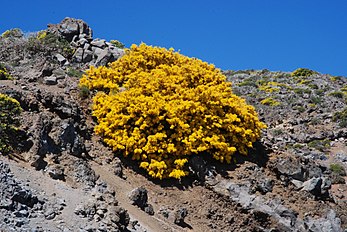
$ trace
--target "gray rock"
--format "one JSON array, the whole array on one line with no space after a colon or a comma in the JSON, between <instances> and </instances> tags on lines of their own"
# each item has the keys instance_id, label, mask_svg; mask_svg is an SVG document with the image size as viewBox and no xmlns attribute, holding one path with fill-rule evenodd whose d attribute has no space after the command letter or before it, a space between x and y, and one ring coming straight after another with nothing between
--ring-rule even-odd
<instances>
[{"instance_id":1,"label":"gray rock","mask_svg":"<svg viewBox=\"0 0 347 232\"><path fill-rule=\"evenodd\" d=\"M321 192L322 178L318 177L315 177L308 180L303 183L303 187L302 190L310 192L315 195L320 195Z\"/></svg>"},{"instance_id":2,"label":"gray rock","mask_svg":"<svg viewBox=\"0 0 347 232\"><path fill-rule=\"evenodd\" d=\"M304 220L305 226L307 229L307 231L322 232L341 232L343 231L341 227L341 221L337 216L336 218L336 214L334 210L329 210L326 217L324 218L314 219L310 217L306 217Z\"/></svg>"},{"instance_id":3,"label":"gray rock","mask_svg":"<svg viewBox=\"0 0 347 232\"><path fill-rule=\"evenodd\" d=\"M131 202L131 204L135 205L142 209L144 209L147 205L148 198L147 191L144 187L139 187L132 190L129 195L129 198Z\"/></svg>"},{"instance_id":4,"label":"gray rock","mask_svg":"<svg viewBox=\"0 0 347 232\"><path fill-rule=\"evenodd\" d=\"M90 44L86 43L87 44L84 44L83 48L86 52L86 50L92 51L92 48Z\"/></svg>"},{"instance_id":5,"label":"gray rock","mask_svg":"<svg viewBox=\"0 0 347 232\"><path fill-rule=\"evenodd\" d=\"M44 83L47 85L56 85L57 83L57 78L54 76L47 76L49 77L44 77Z\"/></svg>"},{"instance_id":6,"label":"gray rock","mask_svg":"<svg viewBox=\"0 0 347 232\"><path fill-rule=\"evenodd\" d=\"M78 63L82 63L83 61L83 55L84 51L83 48L80 48L76 49L76 50L73 56L73 60Z\"/></svg>"},{"instance_id":7,"label":"gray rock","mask_svg":"<svg viewBox=\"0 0 347 232\"><path fill-rule=\"evenodd\" d=\"M178 225L182 225L184 224L184 220L185 218L188 214L188 210L185 208L181 208L177 210L174 215L174 223Z\"/></svg>"},{"instance_id":8,"label":"gray rock","mask_svg":"<svg viewBox=\"0 0 347 232\"><path fill-rule=\"evenodd\" d=\"M113 61L117 60L125 54L125 51L122 49L115 47L114 48L110 48L110 51L113 57Z\"/></svg>"},{"instance_id":9,"label":"gray rock","mask_svg":"<svg viewBox=\"0 0 347 232\"><path fill-rule=\"evenodd\" d=\"M97 67L99 66L103 66L107 65L107 64L111 59L112 55L110 51L108 50L110 49L105 49L103 50L97 54L97 58L94 65Z\"/></svg>"},{"instance_id":10,"label":"gray rock","mask_svg":"<svg viewBox=\"0 0 347 232\"><path fill-rule=\"evenodd\" d=\"M293 160L286 159L282 159L276 164L276 168L279 173L286 176L296 180L304 181L304 171L302 166L297 159Z\"/></svg>"},{"instance_id":11,"label":"gray rock","mask_svg":"<svg viewBox=\"0 0 347 232\"><path fill-rule=\"evenodd\" d=\"M152 205L151 204L147 204L145 208L144 209L145 212L150 215L154 215L154 210Z\"/></svg>"},{"instance_id":12,"label":"gray rock","mask_svg":"<svg viewBox=\"0 0 347 232\"><path fill-rule=\"evenodd\" d=\"M68 41L71 42L75 37L75 36L79 37L79 35L84 34L86 38L92 38L92 31L91 29L83 20L71 18L67 17L58 24L54 25L55 24L49 24L48 27L48 31L52 33L58 34L62 36Z\"/></svg>"},{"instance_id":13,"label":"gray rock","mask_svg":"<svg viewBox=\"0 0 347 232\"><path fill-rule=\"evenodd\" d=\"M77 41L77 45L80 47L84 47L87 43L88 45L88 40L86 38L82 38Z\"/></svg>"},{"instance_id":14,"label":"gray rock","mask_svg":"<svg viewBox=\"0 0 347 232\"><path fill-rule=\"evenodd\" d=\"M65 178L64 171L64 167L58 164L54 164L56 165L49 165L48 168L47 172L52 179L60 180L64 180Z\"/></svg>"},{"instance_id":15,"label":"gray rock","mask_svg":"<svg viewBox=\"0 0 347 232\"><path fill-rule=\"evenodd\" d=\"M75 181L86 184L87 186L94 187L96 182L98 178L94 171L87 162L81 159L77 159L76 162L73 163L73 169L75 170L72 175L72 177Z\"/></svg>"},{"instance_id":16,"label":"gray rock","mask_svg":"<svg viewBox=\"0 0 347 232\"><path fill-rule=\"evenodd\" d=\"M263 194L266 194L268 192L272 192L272 190L274 185L274 181L268 178L260 178L257 182L256 189Z\"/></svg>"},{"instance_id":17,"label":"gray rock","mask_svg":"<svg viewBox=\"0 0 347 232\"><path fill-rule=\"evenodd\" d=\"M56 213L54 208L49 208L45 211L44 215L47 220L51 220L55 218L56 217Z\"/></svg>"},{"instance_id":18,"label":"gray rock","mask_svg":"<svg viewBox=\"0 0 347 232\"><path fill-rule=\"evenodd\" d=\"M201 180L205 180L205 177L207 173L207 164L205 160L200 156L194 156L193 158L189 159L189 167L190 171L194 174Z\"/></svg>"},{"instance_id":19,"label":"gray rock","mask_svg":"<svg viewBox=\"0 0 347 232\"><path fill-rule=\"evenodd\" d=\"M83 62L86 63L92 61L93 57L93 52L89 50L84 50L83 55Z\"/></svg>"},{"instance_id":20,"label":"gray rock","mask_svg":"<svg viewBox=\"0 0 347 232\"><path fill-rule=\"evenodd\" d=\"M106 41L103 39L94 39L90 44L95 47L101 48L103 48L101 49L106 48Z\"/></svg>"},{"instance_id":21,"label":"gray rock","mask_svg":"<svg viewBox=\"0 0 347 232\"><path fill-rule=\"evenodd\" d=\"M54 58L58 60L57 61L61 64L59 65L64 65L67 61L67 59L62 55L58 53L54 55Z\"/></svg>"},{"instance_id":22,"label":"gray rock","mask_svg":"<svg viewBox=\"0 0 347 232\"><path fill-rule=\"evenodd\" d=\"M295 187L297 190L301 189L303 186L303 182L298 180L294 180L294 179L290 181Z\"/></svg>"},{"instance_id":23,"label":"gray rock","mask_svg":"<svg viewBox=\"0 0 347 232\"><path fill-rule=\"evenodd\" d=\"M52 74L58 79L56 80L65 79L66 73L65 75L65 71L59 68L60 69L56 69L52 71L54 72Z\"/></svg>"}]
</instances>

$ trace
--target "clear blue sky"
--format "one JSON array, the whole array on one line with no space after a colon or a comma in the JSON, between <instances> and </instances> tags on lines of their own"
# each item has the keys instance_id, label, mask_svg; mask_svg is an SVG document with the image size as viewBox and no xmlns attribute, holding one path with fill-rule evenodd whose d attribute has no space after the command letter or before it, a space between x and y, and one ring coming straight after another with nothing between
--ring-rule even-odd
<instances>
[{"instance_id":1,"label":"clear blue sky","mask_svg":"<svg viewBox=\"0 0 347 232\"><path fill-rule=\"evenodd\" d=\"M41 30L46 28L47 23L57 23L67 16L85 20L93 28L95 38L117 39L128 46L134 43L138 44L142 41L148 44L179 49L183 55L193 56L214 64L221 69L263 69L291 71L299 67L306 67L324 73L347 76L347 0L222 0L201 0L197 1L191 0L180 1L168 0L103 0L96 1L64 0L52 1L34 0L30 1L14 0L1 0L0 28L1 32L9 28L20 27L24 32Z\"/></svg>"}]
</instances>

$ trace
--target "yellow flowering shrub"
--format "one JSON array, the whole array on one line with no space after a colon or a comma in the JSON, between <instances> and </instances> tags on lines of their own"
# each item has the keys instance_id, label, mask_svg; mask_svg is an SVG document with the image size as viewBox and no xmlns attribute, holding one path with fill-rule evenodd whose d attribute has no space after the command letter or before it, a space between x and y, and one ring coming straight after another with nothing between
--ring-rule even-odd
<instances>
[{"instance_id":1,"label":"yellow flowering shrub","mask_svg":"<svg viewBox=\"0 0 347 232\"><path fill-rule=\"evenodd\" d=\"M11 137L16 129L15 125L16 126L19 122L17 116L20 114L21 110L20 103L16 100L12 98L7 95L0 93L0 155L3 154L7 154L12 148L10 144L11 142Z\"/></svg>"},{"instance_id":2,"label":"yellow flowering shrub","mask_svg":"<svg viewBox=\"0 0 347 232\"><path fill-rule=\"evenodd\" d=\"M233 94L230 83L226 82L226 77L212 65L195 58L186 57L171 49L148 46L142 43L138 46L134 45L118 60L112 63L107 67L90 67L80 81L80 86L85 86L90 89L99 90L93 100L93 115L98 119L98 124L95 128L95 132L103 137L105 143L109 145L114 150L139 161L139 166L147 171L150 176L161 179L170 177L179 179L184 176L188 175L186 165L191 155L211 154L215 159L224 162L230 163L235 152L246 155L247 151L260 136L261 130L265 125L259 121L257 114L252 106L246 104L245 100Z\"/></svg>"},{"instance_id":3,"label":"yellow flowering shrub","mask_svg":"<svg viewBox=\"0 0 347 232\"><path fill-rule=\"evenodd\" d=\"M8 72L8 71L3 63L0 63L0 80L9 80L13 78L11 76Z\"/></svg>"}]
</instances>

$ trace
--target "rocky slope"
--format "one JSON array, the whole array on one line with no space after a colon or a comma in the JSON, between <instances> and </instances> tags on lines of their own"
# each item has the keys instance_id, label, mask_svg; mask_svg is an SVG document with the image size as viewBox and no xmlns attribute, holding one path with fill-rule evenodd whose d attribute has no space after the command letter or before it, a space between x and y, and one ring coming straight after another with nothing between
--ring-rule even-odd
<instances>
[{"instance_id":1,"label":"rocky slope","mask_svg":"<svg viewBox=\"0 0 347 232\"><path fill-rule=\"evenodd\" d=\"M347 230L347 187L346 183L347 157L347 116L346 109L347 79L318 73L304 77L296 77L284 72L271 72L267 70L225 71L225 75L233 84L233 91L255 106L268 127L250 155L246 157L236 157L236 164L225 165L195 157L189 165L194 175L179 183L171 180L159 182L150 179L129 160L115 156L93 133L94 122L90 110L91 100L88 91L77 87L81 73L90 65L104 65L119 58L124 52L117 44L93 38L92 31L86 23L81 20L66 18L60 24L48 25L47 29L35 35L22 35L18 30L0 37L0 61L9 71L13 80L0 80L0 93L6 93L19 101L23 109L20 119L21 127L14 145L15 153L8 157L0 156L0 230L5 231L342 231Z\"/></svg>"}]
</instances>

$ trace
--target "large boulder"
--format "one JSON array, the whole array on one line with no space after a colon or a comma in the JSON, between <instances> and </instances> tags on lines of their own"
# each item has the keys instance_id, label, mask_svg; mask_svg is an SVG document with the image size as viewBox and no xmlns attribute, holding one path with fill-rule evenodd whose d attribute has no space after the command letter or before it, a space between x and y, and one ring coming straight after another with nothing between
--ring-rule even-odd
<instances>
[{"instance_id":1,"label":"large boulder","mask_svg":"<svg viewBox=\"0 0 347 232\"><path fill-rule=\"evenodd\" d=\"M92 38L92 30L87 24L87 23L80 19L76 19L67 17L58 24L49 24L48 27L48 31L57 34L62 35L67 41L71 42L74 37L74 36L78 36L81 34L83 34L87 36L85 37Z\"/></svg>"}]
</instances>

